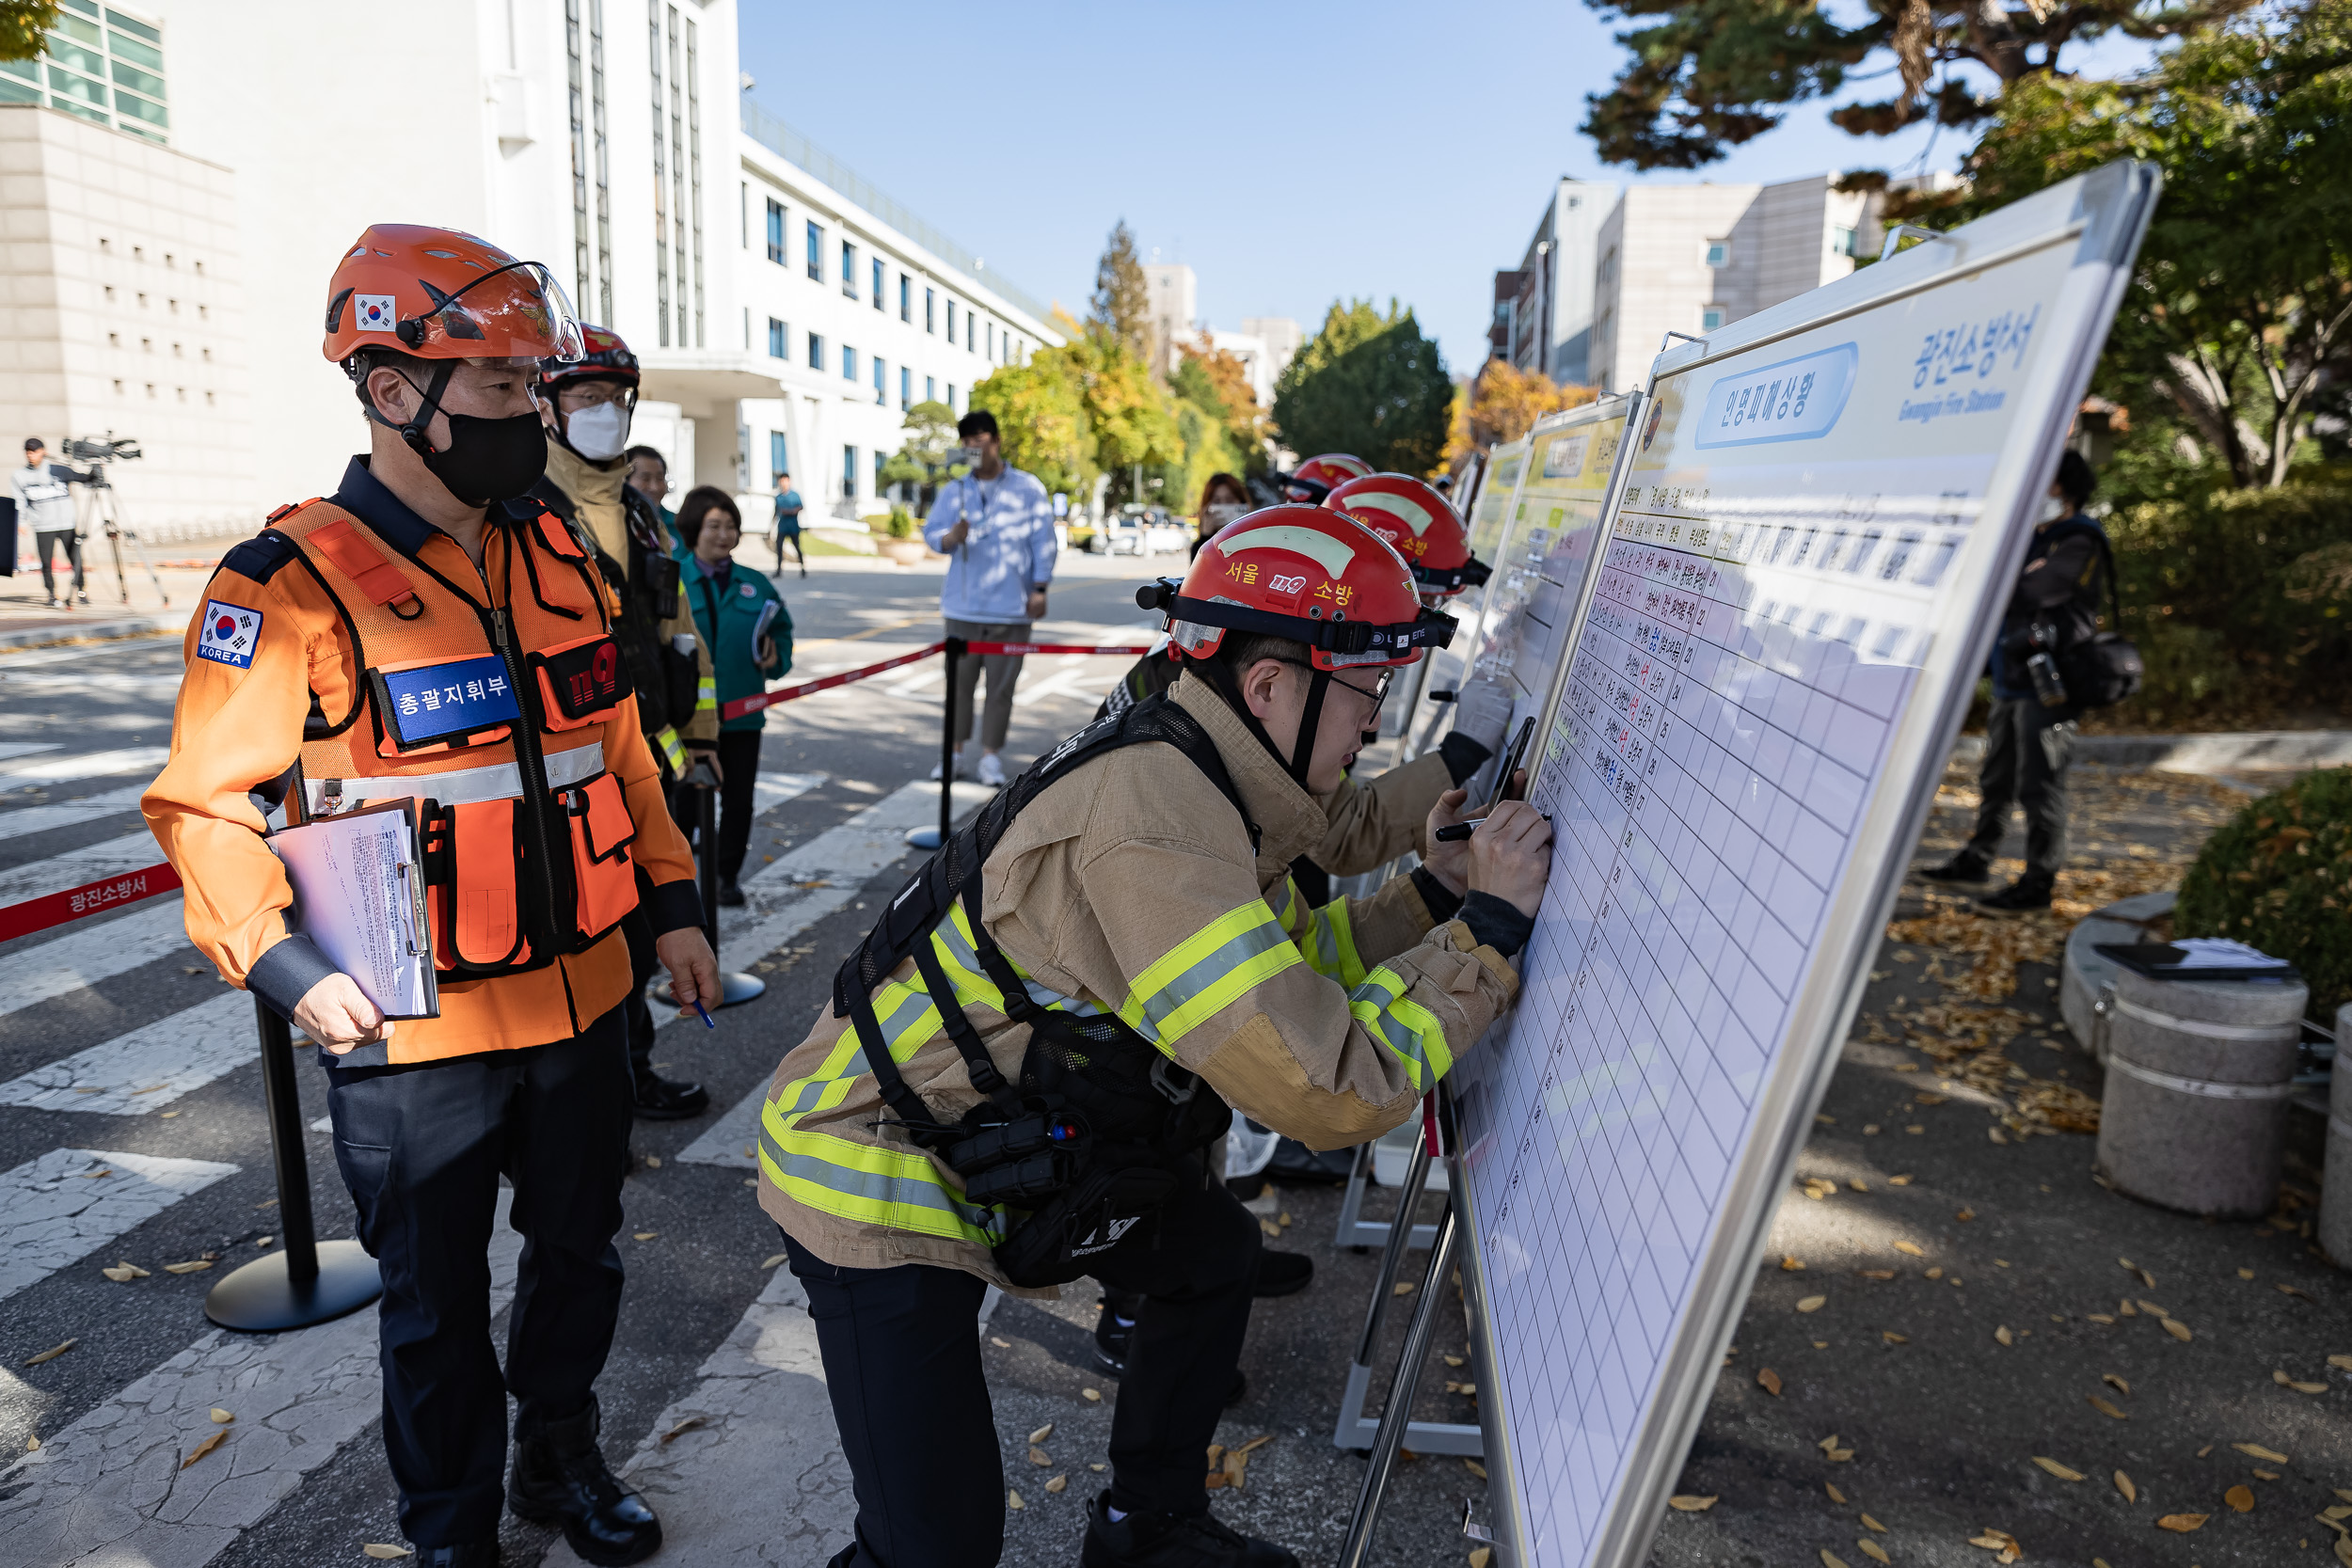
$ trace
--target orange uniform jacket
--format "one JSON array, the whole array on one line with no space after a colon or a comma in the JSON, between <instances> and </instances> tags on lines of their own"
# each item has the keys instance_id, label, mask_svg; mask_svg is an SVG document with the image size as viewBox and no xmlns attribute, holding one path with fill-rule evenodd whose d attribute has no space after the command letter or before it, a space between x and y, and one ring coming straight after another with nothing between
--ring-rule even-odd
<instances>
[{"instance_id":1,"label":"orange uniform jacket","mask_svg":"<svg viewBox=\"0 0 2352 1568\"><path fill-rule=\"evenodd\" d=\"M410 1063L566 1039L628 997L632 971L617 921L648 879L647 913L657 935L701 923L691 852L671 816L623 674L575 715L550 697L566 645L596 664L574 679L590 685L611 673L594 643L612 611L602 582L556 556L571 536L530 500L491 509L480 571L453 539L420 518L372 476L363 458L354 460L336 497L294 510L226 555L187 633L187 669L176 707L169 763L141 802L151 830L184 882L188 935L231 982L252 990L283 1016L333 967L308 939L286 928L291 886L263 838L262 800L280 800L299 759L313 810L333 810L337 796L433 799L431 773L466 774L478 803L450 807L441 818L444 887L435 894L436 941L492 972L483 978L453 974L443 955L439 1018L401 1022L387 1044L359 1047L340 1060L348 1067ZM461 659L502 694L499 657L476 609L507 612L528 735L484 729L462 743L405 751L387 737L385 703L414 712L399 673ZM553 954L532 954L514 889L534 868L519 804L489 800L526 745L544 759L561 880L578 913ZM481 869L494 860L507 879L501 895Z\"/></svg>"}]
</instances>

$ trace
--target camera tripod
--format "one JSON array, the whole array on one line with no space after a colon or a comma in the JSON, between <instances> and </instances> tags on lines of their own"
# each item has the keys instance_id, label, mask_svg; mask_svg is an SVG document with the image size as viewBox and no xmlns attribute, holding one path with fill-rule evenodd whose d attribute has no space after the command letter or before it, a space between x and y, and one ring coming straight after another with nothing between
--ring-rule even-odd
<instances>
[{"instance_id":1,"label":"camera tripod","mask_svg":"<svg viewBox=\"0 0 2352 1568\"><path fill-rule=\"evenodd\" d=\"M86 545L91 535L93 521L102 527L110 549L124 606L132 604L122 549L125 540L155 588L162 606L168 608L168 597L157 573L148 560L136 531L122 521L118 494L107 479L104 461L93 462L86 473L76 479L81 492L77 501L77 535Z\"/></svg>"}]
</instances>

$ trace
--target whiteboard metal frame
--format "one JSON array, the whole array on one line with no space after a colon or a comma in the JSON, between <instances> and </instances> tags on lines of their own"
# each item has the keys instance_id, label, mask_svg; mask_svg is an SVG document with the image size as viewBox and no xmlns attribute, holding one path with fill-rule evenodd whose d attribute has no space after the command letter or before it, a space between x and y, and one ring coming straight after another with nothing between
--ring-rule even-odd
<instances>
[{"instance_id":1,"label":"whiteboard metal frame","mask_svg":"<svg viewBox=\"0 0 2352 1568\"><path fill-rule=\"evenodd\" d=\"M2053 187L1822 288L1657 357L1647 388L1730 357L2071 241L2078 253L2054 304L2074 311L2062 325L2065 353L2047 361L2021 394L2028 409L2017 427L2031 448L1996 465L1956 574L1977 573L1978 594L1951 598L1888 749L1888 763L1854 844L1907 847L1924 827L1947 752L1998 627L1983 611L1993 587L2020 570L2033 518L2119 306L2161 183L2153 166L2118 162ZM1757 1096L1756 1124L1768 1131L1750 1145L1725 1180L1723 1217L1688 1291L1694 1303L1661 1356L1661 1385L1636 1424L1628 1465L1584 1568L1632 1568L1645 1559L1748 1296L1776 1204L1832 1079L1867 977L1867 962L1906 875L1907 857L1855 849L1835 893L1831 913L1772 1069ZM1511 1386L1499 1363L1475 1189L1455 1157L1450 1184L1469 1233L1461 1262L1478 1371L1498 1568L1529 1568L1528 1526L1512 1438ZM1564 643L1547 721L1589 619L1590 587ZM1622 510L1629 466L1614 485L1593 562L1601 560ZM2106 268L2090 297L2066 297L2084 266ZM1641 443L1626 442L1626 463Z\"/></svg>"}]
</instances>

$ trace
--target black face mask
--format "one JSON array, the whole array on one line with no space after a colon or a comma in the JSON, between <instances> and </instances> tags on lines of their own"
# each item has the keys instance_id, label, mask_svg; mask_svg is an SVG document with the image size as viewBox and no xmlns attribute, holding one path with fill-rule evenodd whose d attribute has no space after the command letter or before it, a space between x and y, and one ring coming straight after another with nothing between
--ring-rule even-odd
<instances>
[{"instance_id":1,"label":"black face mask","mask_svg":"<svg viewBox=\"0 0 2352 1568\"><path fill-rule=\"evenodd\" d=\"M485 506L524 495L543 477L547 462L546 429L534 412L500 419L450 414L451 444L447 451L420 452L424 465L454 498L468 506Z\"/></svg>"},{"instance_id":2,"label":"black face mask","mask_svg":"<svg viewBox=\"0 0 2352 1568\"><path fill-rule=\"evenodd\" d=\"M445 362L438 367L428 387L418 389L422 403L413 419L393 426L425 467L461 504L482 508L523 495L544 475L547 460L547 435L536 411L498 419L450 413L451 446L437 452L431 447L426 429L433 413L441 411L439 400L454 367ZM371 415L386 424L392 423L372 410Z\"/></svg>"}]
</instances>

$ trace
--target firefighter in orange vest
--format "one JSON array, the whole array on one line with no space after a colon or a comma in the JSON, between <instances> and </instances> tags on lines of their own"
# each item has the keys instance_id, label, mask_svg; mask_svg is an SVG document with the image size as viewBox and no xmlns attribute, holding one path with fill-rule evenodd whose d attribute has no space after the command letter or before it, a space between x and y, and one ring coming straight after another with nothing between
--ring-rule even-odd
<instances>
[{"instance_id":1,"label":"firefighter in orange vest","mask_svg":"<svg viewBox=\"0 0 2352 1568\"><path fill-rule=\"evenodd\" d=\"M372 439L332 497L288 507L225 556L191 629L169 762L142 802L151 828L185 882L188 933L228 977L291 1020L319 1047L339 1166L358 1208L358 1236L380 1263L385 1439L406 1535L436 1568L495 1566L501 1500L521 1517L556 1523L590 1563L634 1563L660 1547L659 1520L613 1478L598 1450L595 1381L610 1350L624 1277L615 1246L632 1100L622 1008L632 973L619 924L642 899L679 1004L718 993L687 848L669 814L611 623L612 599L571 531L526 496L548 450L529 391L540 357L579 355L581 336L558 283L543 269L456 230L378 224L343 256L327 289L324 353L354 379ZM437 1017L391 1021L286 919L292 896L254 797L317 820L370 803L406 800L416 811L439 997ZM503 1173L513 1181L509 1224L525 1239L503 1368L490 1339L489 1247ZM507 1393L518 1401L512 1479L504 1477Z\"/></svg>"}]
</instances>

